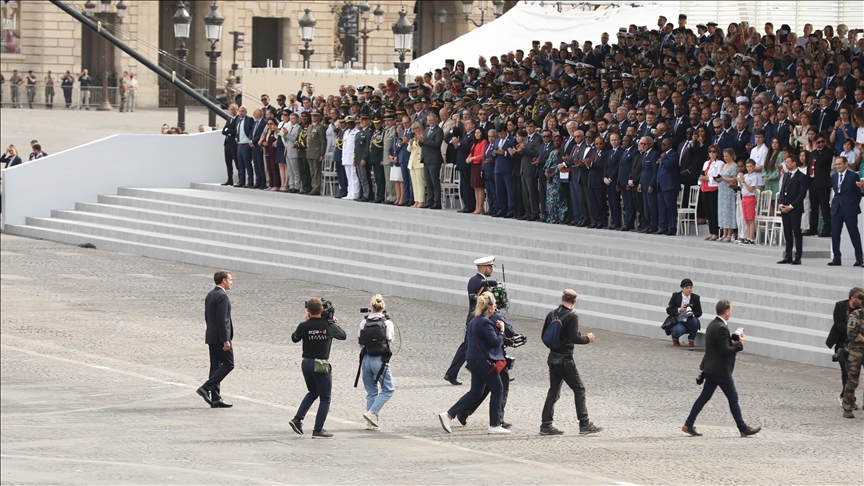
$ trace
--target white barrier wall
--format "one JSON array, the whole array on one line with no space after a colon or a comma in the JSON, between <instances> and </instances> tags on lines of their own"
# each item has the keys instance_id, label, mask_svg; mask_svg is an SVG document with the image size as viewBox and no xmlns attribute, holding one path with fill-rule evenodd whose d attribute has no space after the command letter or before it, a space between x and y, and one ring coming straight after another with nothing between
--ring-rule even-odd
<instances>
[{"instance_id":1,"label":"white barrier wall","mask_svg":"<svg viewBox=\"0 0 864 486\"><path fill-rule=\"evenodd\" d=\"M222 137L220 131L185 135L120 134L115 135L8 169L2 172L2 224L24 224L26 217L49 217L54 209L74 209L75 202L95 202L99 194L116 194L118 187L188 187L191 182L224 182L226 178Z\"/></svg>"},{"instance_id":2,"label":"white barrier wall","mask_svg":"<svg viewBox=\"0 0 864 486\"><path fill-rule=\"evenodd\" d=\"M269 94L272 105L276 105L275 99L278 94L296 94L300 88L301 82L311 82L315 88L315 95L321 95L325 97L339 94L338 89L340 85L349 85L357 86L370 84L376 86L390 78L397 79L397 75L368 74L363 71L353 70L346 74L343 70L309 70L266 68L252 68L245 71L242 81L244 95L244 102L255 107L260 107L259 99L261 94Z\"/></svg>"}]
</instances>

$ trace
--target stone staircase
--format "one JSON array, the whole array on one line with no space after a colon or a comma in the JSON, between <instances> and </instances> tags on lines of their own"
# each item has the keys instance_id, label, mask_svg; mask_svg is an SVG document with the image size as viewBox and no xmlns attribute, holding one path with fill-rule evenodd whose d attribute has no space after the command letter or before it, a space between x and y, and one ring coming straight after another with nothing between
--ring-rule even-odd
<instances>
[{"instance_id":1,"label":"stone staircase","mask_svg":"<svg viewBox=\"0 0 864 486\"><path fill-rule=\"evenodd\" d=\"M77 203L75 210L54 210L51 218L28 218L25 225L6 225L6 233L74 244L90 243L101 249L233 270L279 276L456 305L466 305L465 284L474 271L473 259L494 253L499 265L493 277L500 280L505 269L512 313L541 319L559 301L562 288L575 288L579 293L578 310L583 326L667 339L660 327L671 292L677 291L681 278L690 277L703 300L703 331L712 318L715 301L726 297L734 303L733 327L744 327L748 336L747 353L833 367L824 341L831 326L833 304L864 279L861 269L825 267L830 241L806 237L804 266L775 265L780 256L778 249L705 242L702 236L665 237L495 219L450 211L431 211L201 184L193 184L187 189L120 188L117 195L101 195L96 203Z\"/></svg>"}]
</instances>

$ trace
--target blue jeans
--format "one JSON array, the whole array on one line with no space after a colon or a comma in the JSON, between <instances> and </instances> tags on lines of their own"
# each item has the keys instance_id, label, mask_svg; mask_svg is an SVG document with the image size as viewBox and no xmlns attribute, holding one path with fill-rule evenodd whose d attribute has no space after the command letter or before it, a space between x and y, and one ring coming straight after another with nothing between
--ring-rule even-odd
<instances>
[{"instance_id":1,"label":"blue jeans","mask_svg":"<svg viewBox=\"0 0 864 486\"><path fill-rule=\"evenodd\" d=\"M238 144L237 155L236 161L238 166L238 182L242 185L252 185L254 181L252 158L252 148L247 145L249 144Z\"/></svg>"},{"instance_id":2,"label":"blue jeans","mask_svg":"<svg viewBox=\"0 0 864 486\"><path fill-rule=\"evenodd\" d=\"M314 359L308 358L303 358L301 368L308 392L302 401L295 416L301 422L316 399L320 399L319 405L316 417L314 430L318 431L322 430L330 408L332 384L332 366L329 373L314 373Z\"/></svg>"},{"instance_id":3,"label":"blue jeans","mask_svg":"<svg viewBox=\"0 0 864 486\"><path fill-rule=\"evenodd\" d=\"M365 355L361 364L361 369L363 382L367 392L367 403L366 410L372 411L377 417L381 409L392 396L395 390L393 381L389 365L384 365L384 370L377 384L374 382L382 365L382 357ZM378 383L382 387L379 393Z\"/></svg>"},{"instance_id":4,"label":"blue jeans","mask_svg":"<svg viewBox=\"0 0 864 486\"><path fill-rule=\"evenodd\" d=\"M740 407L738 403L738 394L732 377L719 377L706 374L703 390L693 406L685 424L690 427L694 426L696 418L704 406L711 398L718 385L726 396L729 403L730 410L740 432L748 429L742 417Z\"/></svg>"},{"instance_id":5,"label":"blue jeans","mask_svg":"<svg viewBox=\"0 0 864 486\"><path fill-rule=\"evenodd\" d=\"M679 322L674 325L671 331L672 338L677 340L686 333L690 342L695 341L696 336L701 326L699 319L695 317L691 317L685 322Z\"/></svg>"},{"instance_id":6,"label":"blue jeans","mask_svg":"<svg viewBox=\"0 0 864 486\"><path fill-rule=\"evenodd\" d=\"M499 173L495 175L495 183L497 190L498 208L498 214L505 215L512 215L515 213L514 209L513 194L514 196L513 185L513 179L511 174L503 174Z\"/></svg>"},{"instance_id":7,"label":"blue jeans","mask_svg":"<svg viewBox=\"0 0 864 486\"><path fill-rule=\"evenodd\" d=\"M499 426L501 421L500 416L503 393L503 385L500 375L493 371L486 359L469 359L467 362L468 368L471 372L471 389L464 395L448 410L448 414L452 417L456 417L459 412L467 409L475 402L481 399L487 388L491 394L490 405L490 427L494 427Z\"/></svg>"}]
</instances>

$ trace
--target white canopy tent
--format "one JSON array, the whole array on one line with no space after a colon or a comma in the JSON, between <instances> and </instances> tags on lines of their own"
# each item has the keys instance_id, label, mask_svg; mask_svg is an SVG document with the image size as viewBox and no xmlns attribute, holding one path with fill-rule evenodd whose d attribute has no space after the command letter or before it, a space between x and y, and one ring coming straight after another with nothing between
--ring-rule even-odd
<instances>
[{"instance_id":1,"label":"white canopy tent","mask_svg":"<svg viewBox=\"0 0 864 486\"><path fill-rule=\"evenodd\" d=\"M579 41L580 45L588 39L596 44L600 42L601 33L607 32L610 36L610 43L614 43L617 31L632 24L656 28L657 18L661 14L674 23L679 13L677 9L671 6L650 5L637 7L623 5L619 7L590 11L571 9L559 12L554 5L541 6L535 2L519 2L510 10L497 19L482 26L410 62L410 73L426 72L442 67L447 59L462 60L468 66L476 66L479 55L487 57L521 49L527 51L535 40L542 42L551 41L557 49L560 42Z\"/></svg>"}]
</instances>

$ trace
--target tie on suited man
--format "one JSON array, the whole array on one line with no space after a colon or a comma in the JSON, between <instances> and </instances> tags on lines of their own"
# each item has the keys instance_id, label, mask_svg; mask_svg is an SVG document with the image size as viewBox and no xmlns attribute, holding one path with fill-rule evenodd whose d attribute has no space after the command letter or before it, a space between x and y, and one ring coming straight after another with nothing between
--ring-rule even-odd
<instances>
[{"instance_id":1,"label":"tie on suited man","mask_svg":"<svg viewBox=\"0 0 864 486\"><path fill-rule=\"evenodd\" d=\"M860 180L858 174L848 169L847 159L843 157L836 157L834 163L837 172L832 175L832 188L834 195L831 204L831 214L832 224L831 231L833 260L827 264L838 267L841 263L841 239L843 225L845 225L855 252L855 266L859 267L864 266L864 255L862 251L861 237L858 226L858 216L861 212L860 205L862 197L862 191L857 184Z\"/></svg>"}]
</instances>

